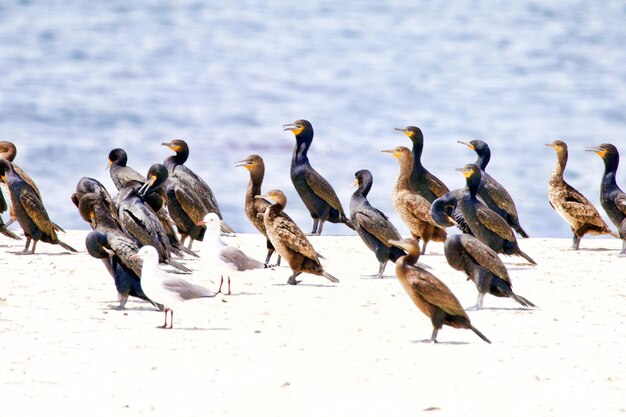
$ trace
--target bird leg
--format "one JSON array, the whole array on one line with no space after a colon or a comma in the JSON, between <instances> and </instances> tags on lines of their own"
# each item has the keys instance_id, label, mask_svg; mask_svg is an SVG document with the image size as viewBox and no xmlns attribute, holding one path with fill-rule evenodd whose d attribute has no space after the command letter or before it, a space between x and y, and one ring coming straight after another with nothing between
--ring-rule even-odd
<instances>
[{"instance_id":1,"label":"bird leg","mask_svg":"<svg viewBox=\"0 0 626 417\"><path fill-rule=\"evenodd\" d=\"M383 278L383 276L387 261L384 262L380 262L378 274L377 273L378 278Z\"/></svg>"},{"instance_id":2,"label":"bird leg","mask_svg":"<svg viewBox=\"0 0 626 417\"><path fill-rule=\"evenodd\" d=\"M123 310L125 309L125 305L127 302L129 295L130 294L119 294L119 305L115 308L118 310Z\"/></svg>"},{"instance_id":3,"label":"bird leg","mask_svg":"<svg viewBox=\"0 0 626 417\"><path fill-rule=\"evenodd\" d=\"M35 253L35 249L38 241L37 240L33 240L33 244L32 249L30 253L33 254Z\"/></svg>"},{"instance_id":4,"label":"bird leg","mask_svg":"<svg viewBox=\"0 0 626 417\"><path fill-rule=\"evenodd\" d=\"M169 329L172 329L173 327L173 311L172 309L168 310L170 311L170 324Z\"/></svg>"},{"instance_id":5,"label":"bird leg","mask_svg":"<svg viewBox=\"0 0 626 417\"><path fill-rule=\"evenodd\" d=\"M424 239L423 245L421 253L421 255L425 255L426 253L426 248L428 241L429 240Z\"/></svg>"},{"instance_id":6,"label":"bird leg","mask_svg":"<svg viewBox=\"0 0 626 417\"><path fill-rule=\"evenodd\" d=\"M320 219L315 218L313 224L313 228L311 234L311 235L315 235L317 231L319 220Z\"/></svg>"},{"instance_id":7,"label":"bird leg","mask_svg":"<svg viewBox=\"0 0 626 417\"><path fill-rule=\"evenodd\" d=\"M281 260L281 256L279 255L278 254L277 259L276 266L280 266Z\"/></svg>"},{"instance_id":8,"label":"bird leg","mask_svg":"<svg viewBox=\"0 0 626 417\"><path fill-rule=\"evenodd\" d=\"M466 308L466 311L474 311L482 309L484 296L485 296L485 293L481 292L479 292L476 303L475 305L470 307Z\"/></svg>"},{"instance_id":9,"label":"bird leg","mask_svg":"<svg viewBox=\"0 0 626 417\"><path fill-rule=\"evenodd\" d=\"M30 245L32 239L30 238L32 237L27 237L27 238L24 250L19 254L28 254L30 253L28 249Z\"/></svg>"},{"instance_id":10,"label":"bird leg","mask_svg":"<svg viewBox=\"0 0 626 417\"><path fill-rule=\"evenodd\" d=\"M217 292L218 294L221 293L222 286L224 281L223 276L223 274L221 277L220 284L219 288Z\"/></svg>"},{"instance_id":11,"label":"bird leg","mask_svg":"<svg viewBox=\"0 0 626 417\"><path fill-rule=\"evenodd\" d=\"M574 250L579 250L579 246L581 238L581 236L579 236L575 233L574 232L573 241L573 245L571 249Z\"/></svg>"},{"instance_id":12,"label":"bird leg","mask_svg":"<svg viewBox=\"0 0 626 417\"><path fill-rule=\"evenodd\" d=\"M269 268L270 266L269 262L272 254L273 254L275 250L274 248L269 248L268 246L268 250L266 258L264 264L266 268Z\"/></svg>"},{"instance_id":13,"label":"bird leg","mask_svg":"<svg viewBox=\"0 0 626 417\"><path fill-rule=\"evenodd\" d=\"M302 281L295 280L297 279L294 279L302 273L300 272L295 272L289 278L287 282L288 284L292 285L296 285Z\"/></svg>"},{"instance_id":14,"label":"bird leg","mask_svg":"<svg viewBox=\"0 0 626 417\"><path fill-rule=\"evenodd\" d=\"M189 240L190 239L188 246L188 249L191 251L194 240L194 238L193 240L190 236Z\"/></svg>"},{"instance_id":15,"label":"bird leg","mask_svg":"<svg viewBox=\"0 0 626 417\"><path fill-rule=\"evenodd\" d=\"M433 343L438 343L436 339L438 332L439 329L437 327L433 327L433 331L431 337L428 341L428 342Z\"/></svg>"},{"instance_id":16,"label":"bird leg","mask_svg":"<svg viewBox=\"0 0 626 417\"><path fill-rule=\"evenodd\" d=\"M626 239L623 239L622 252L621 250L620 255L626 255Z\"/></svg>"},{"instance_id":17,"label":"bird leg","mask_svg":"<svg viewBox=\"0 0 626 417\"><path fill-rule=\"evenodd\" d=\"M228 290L227 295L231 295L231 281L230 276L227 276L228 284Z\"/></svg>"},{"instance_id":18,"label":"bird leg","mask_svg":"<svg viewBox=\"0 0 626 417\"><path fill-rule=\"evenodd\" d=\"M315 234L319 236L321 236L324 222L325 222L324 220L320 220L318 229L316 233Z\"/></svg>"},{"instance_id":19,"label":"bird leg","mask_svg":"<svg viewBox=\"0 0 626 417\"><path fill-rule=\"evenodd\" d=\"M169 308L165 307L164 310L165 316L165 320L163 325L162 326L158 326L159 328L163 328L163 329L167 328L167 314L169 310Z\"/></svg>"}]
</instances>

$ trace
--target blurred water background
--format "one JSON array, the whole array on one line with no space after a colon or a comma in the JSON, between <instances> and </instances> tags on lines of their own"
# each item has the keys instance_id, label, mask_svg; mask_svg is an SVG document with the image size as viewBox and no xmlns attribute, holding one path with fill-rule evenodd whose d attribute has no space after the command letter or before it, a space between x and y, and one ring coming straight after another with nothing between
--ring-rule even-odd
<instances>
[{"instance_id":1,"label":"blurred water background","mask_svg":"<svg viewBox=\"0 0 626 417\"><path fill-rule=\"evenodd\" d=\"M309 155L313 166L333 184L347 212L354 172L365 167L373 172L375 182L369 201L390 215L402 232L407 233L391 206L391 190L398 171L397 161L379 150L411 142L393 127L420 126L425 134L424 165L452 189L464 185L464 178L453 169L475 160L474 153L455 141L481 139L490 144L493 158L487 171L507 187L516 202L523 227L534 237L570 237L569 227L550 209L546 194L548 178L556 160L554 151L543 145L559 137L570 144L570 160L565 178L598 205L602 161L596 155L584 152L584 146L612 142L625 153L626 109L626 3L570 0L556 2L534 1L307 1L104 1L6 0L0 3L0 140L11 140L19 146L16 162L37 181L52 219L67 229L88 228L69 199L80 176L99 178L113 193L114 187L105 169L109 150L120 146L129 153L129 165L143 173L172 153L159 143L182 137L190 144L191 154L187 165L202 175L215 191L226 221L240 232L254 231L242 212L248 172L232 165L250 153L258 153L266 160L265 190L280 188L288 194L288 211L308 233L313 223L289 180L289 165L295 141L292 132L282 132L281 125L304 117L313 123L316 135ZM325 225L326 234L352 233L344 225ZM626 186L626 168L622 168L617 180Z\"/></svg>"}]
</instances>

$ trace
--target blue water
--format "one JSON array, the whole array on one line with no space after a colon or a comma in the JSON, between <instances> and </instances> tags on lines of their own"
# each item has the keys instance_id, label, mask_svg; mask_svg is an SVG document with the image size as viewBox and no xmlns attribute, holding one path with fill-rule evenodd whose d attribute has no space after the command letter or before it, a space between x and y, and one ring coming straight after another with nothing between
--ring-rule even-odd
<instances>
[{"instance_id":1,"label":"blue water","mask_svg":"<svg viewBox=\"0 0 626 417\"><path fill-rule=\"evenodd\" d=\"M559 137L570 144L570 163L565 177L597 205L602 164L598 156L583 151L584 146L612 141L625 153L626 110L626 2L532 1L511 2L494 0L455 2L366 0L357 2L315 1L286 2L278 0L228 2L180 1L169 2L6 0L0 4L0 138L18 144L17 163L37 181L51 217L65 228L87 228L68 198L80 176L96 177L115 190L105 169L109 149L122 146L129 153L129 165L143 172L172 153L159 143L184 137L192 147L188 164L205 178L216 194L227 222L241 232L254 231L242 212L248 172L232 164L253 152L264 157L268 169L264 189L279 188L288 193L288 211L307 232L312 222L289 180L289 167L294 138L280 126L300 118L310 119L317 133L309 158L318 171L330 179L347 211L354 171L368 167L376 180L369 200L388 214L404 233L406 229L395 215L390 198L398 167L394 159L378 150L409 144L409 139L392 129L410 124L422 127L426 138L424 164L452 188L460 187L465 181L454 169L474 160L474 154L456 140L484 139L492 147L491 175L507 187L517 203L522 224L532 236L570 236L569 227L550 209L546 194L548 177L555 162L554 151L542 145ZM343 225L327 225L327 233L349 233ZM617 179L626 186L624 169Z\"/></svg>"}]
</instances>

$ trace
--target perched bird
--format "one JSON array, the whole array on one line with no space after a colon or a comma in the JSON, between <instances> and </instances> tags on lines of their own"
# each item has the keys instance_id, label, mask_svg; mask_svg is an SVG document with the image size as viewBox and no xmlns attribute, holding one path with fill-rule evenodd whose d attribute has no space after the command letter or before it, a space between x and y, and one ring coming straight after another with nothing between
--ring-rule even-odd
<instances>
[{"instance_id":1,"label":"perched bird","mask_svg":"<svg viewBox=\"0 0 626 417\"><path fill-rule=\"evenodd\" d=\"M354 226L346 216L339 199L329 182L320 175L311 165L308 158L308 152L313 140L314 133L311 123L306 120L298 120L291 124L283 125L283 130L293 132L296 138L296 146L293 152L290 171L292 183L314 220L311 235L321 235L324 222L329 221L333 223L342 223L354 230Z\"/></svg>"},{"instance_id":2,"label":"perched bird","mask_svg":"<svg viewBox=\"0 0 626 417\"><path fill-rule=\"evenodd\" d=\"M207 249L209 260L214 270L221 274L221 279L218 293L221 293L222 286L224 281L224 275L227 275L228 285L228 290L227 294L231 295L231 280L230 276L232 273L256 269L264 269L266 265L248 256L244 252L237 248L228 245L221 240L220 225L220 220L216 213L208 213L200 223L206 225L207 231L203 245L203 247Z\"/></svg>"},{"instance_id":3,"label":"perched bird","mask_svg":"<svg viewBox=\"0 0 626 417\"><path fill-rule=\"evenodd\" d=\"M529 237L519 223L519 218L515 204L511 196L505 188L485 171L490 159L490 148L484 141L478 140L473 140L469 142L457 141L475 151L477 155L477 160L473 163L481 169L481 182L479 186L478 193L488 207L505 219L510 226L522 237L526 238Z\"/></svg>"},{"instance_id":4,"label":"perched bird","mask_svg":"<svg viewBox=\"0 0 626 417\"><path fill-rule=\"evenodd\" d=\"M521 256L532 264L537 264L531 257L523 252L519 247L512 229L504 219L477 199L477 194L479 185L481 181L481 171L479 167L473 164L467 164L462 168L456 169L465 175L467 185L464 190L459 205L462 214L473 234L477 238L497 253L503 253L507 255L516 255Z\"/></svg>"},{"instance_id":5,"label":"perched bird","mask_svg":"<svg viewBox=\"0 0 626 417\"><path fill-rule=\"evenodd\" d=\"M108 233L97 229L90 232L87 236L85 242L88 253L93 257L97 259L101 259L109 272L114 279L119 301L118 309L124 309L129 296L132 296L147 301L162 311L162 307L151 301L145 294L141 286L140 280L141 272L141 262L137 259L132 259L132 257L139 249L136 244L129 239L121 235L114 233Z\"/></svg>"},{"instance_id":6,"label":"perched bird","mask_svg":"<svg viewBox=\"0 0 626 417\"><path fill-rule=\"evenodd\" d=\"M409 227L411 234L414 238L420 238L424 241L421 254L425 254L427 244L431 240L438 242L444 242L447 236L446 231L437 225L431 214L431 203L425 198L411 188L408 181L411 169L413 163L410 150L402 145L393 149L387 150L382 150L381 152L389 153L399 160L400 170L393 191L392 197L394 208L404 223Z\"/></svg>"},{"instance_id":7,"label":"perched bird","mask_svg":"<svg viewBox=\"0 0 626 417\"><path fill-rule=\"evenodd\" d=\"M354 184L358 187L353 194L350 203L350 215L351 221L360 237L368 248L374 252L379 263L379 269L376 275L378 278L382 278L388 260L394 262L400 257L406 255L404 251L396 247L389 244L389 240L401 240L401 235L385 214L371 205L368 200L367 196L372 186L373 180L371 172L367 170L360 170L355 173L355 179Z\"/></svg>"},{"instance_id":8,"label":"perched bird","mask_svg":"<svg viewBox=\"0 0 626 417\"><path fill-rule=\"evenodd\" d=\"M210 187L203 179L184 164L187 160L189 156L189 146L184 140L179 139L160 144L167 147L175 152L176 154L165 159L163 164L167 167L171 177L181 182L186 189L193 190L204 206L206 211L202 213L202 217L209 212L213 212L217 214L221 221L221 232L231 234L236 232L231 227L224 222L217 200Z\"/></svg>"},{"instance_id":9,"label":"perched bird","mask_svg":"<svg viewBox=\"0 0 626 417\"><path fill-rule=\"evenodd\" d=\"M267 207L271 205L267 200L255 197L262 194L261 189L265 171L265 167L263 159L258 155L249 155L243 160L236 163L235 166L246 168L249 172L250 178L245 197L245 211L246 215L255 228L267 238L267 254L264 265L269 266L270 259L275 250L267 235L263 219L263 215ZM280 266L280 255L278 255L276 265ZM283 216L288 217L286 213L283 212Z\"/></svg>"},{"instance_id":10,"label":"perched bird","mask_svg":"<svg viewBox=\"0 0 626 417\"><path fill-rule=\"evenodd\" d=\"M560 140L556 140L549 144L544 145L555 149L557 156L557 163L550 177L548 187L548 199L551 206L570 226L573 233L573 250L578 250L582 238L586 233L595 234L610 234L614 235L591 202L582 194L567 183L564 179L563 175L568 159L568 151L567 144Z\"/></svg>"},{"instance_id":11,"label":"perched bird","mask_svg":"<svg viewBox=\"0 0 626 417\"><path fill-rule=\"evenodd\" d=\"M478 297L475 305L469 309L482 309L484 296L488 293L498 297L507 297L513 299L524 307L536 307L532 302L512 292L512 284L507 269L495 252L486 245L474 237L466 234L459 234L448 237L444 245L444 253L449 265L454 269L465 272L469 280L473 281L478 291Z\"/></svg>"},{"instance_id":12,"label":"perched bird","mask_svg":"<svg viewBox=\"0 0 626 417\"><path fill-rule=\"evenodd\" d=\"M132 168L127 166L128 160L128 156L124 149L116 148L111 150L108 157L108 167L112 181L118 190L129 186L133 181L141 185L145 182L145 178L138 172Z\"/></svg>"},{"instance_id":13,"label":"perched bird","mask_svg":"<svg viewBox=\"0 0 626 417\"><path fill-rule=\"evenodd\" d=\"M472 235L471 230L467 224L458 206L458 201L462 198L463 189L461 188L449 192L434 200L431 206L431 215L436 224L442 228L446 228L456 226L461 232ZM480 195L477 199L481 200Z\"/></svg>"},{"instance_id":14,"label":"perched bird","mask_svg":"<svg viewBox=\"0 0 626 417\"><path fill-rule=\"evenodd\" d=\"M77 252L76 250L58 239L53 223L51 221L39 196L35 191L13 168L12 163L7 160L0 159L0 181L5 182L8 186L12 206L14 209L17 220L24 232L27 239L25 248L22 254L34 254L37 243L40 240L52 244L58 244L68 251ZM32 240L33 244L31 251L28 250Z\"/></svg>"},{"instance_id":15,"label":"perched bird","mask_svg":"<svg viewBox=\"0 0 626 417\"><path fill-rule=\"evenodd\" d=\"M403 133L410 138L413 144L412 151L412 156L413 162L409 177L409 184L412 189L431 203L436 199L449 191L448 187L440 180L428 171L422 164L421 159L424 143L424 139L422 131L417 127L413 126L409 126L405 128L395 128L395 130Z\"/></svg>"},{"instance_id":16,"label":"perched bird","mask_svg":"<svg viewBox=\"0 0 626 417\"><path fill-rule=\"evenodd\" d=\"M458 300L447 286L432 274L419 267L414 266L420 256L419 245L416 240L408 238L400 241L391 240L389 243L406 251L407 255L400 258L396 261L396 274L402 286L419 310L431 319L433 330L430 340L425 340L436 344L437 333L445 325L456 328L463 328L471 330L487 343L492 343L483 334L472 325L470 319Z\"/></svg>"},{"instance_id":17,"label":"perched bird","mask_svg":"<svg viewBox=\"0 0 626 417\"><path fill-rule=\"evenodd\" d=\"M149 245L141 248L133 257L142 260L141 285L144 292L151 300L164 306L165 318L164 324L160 328L168 328L167 323L167 313L170 312L170 322L169 329L173 328L173 312L182 302L197 298L214 297L216 294L203 286L192 284L185 280L160 268L159 265L159 255L154 247Z\"/></svg>"},{"instance_id":18,"label":"perched bird","mask_svg":"<svg viewBox=\"0 0 626 417\"><path fill-rule=\"evenodd\" d=\"M588 147L586 151L592 151L599 155L602 159L605 165L605 169L602 177L600 197L601 204L610 219L618 230L618 234L623 241L623 245L620 254L626 255L626 195L617 184L616 179L616 175L619 164L619 153L616 147L611 144L605 143L595 147Z\"/></svg>"},{"instance_id":19,"label":"perched bird","mask_svg":"<svg viewBox=\"0 0 626 417\"><path fill-rule=\"evenodd\" d=\"M267 207L264 216L264 222L268 238L280 256L288 262L293 273L286 282L291 285L295 285L299 283L295 278L303 272L323 276L333 283L338 283L339 280L324 270L319 260L318 255L304 234L294 222L282 214L286 205L287 199L283 192L276 190L272 190L263 196L258 196L255 198L265 198L274 202L274 204Z\"/></svg>"}]
</instances>

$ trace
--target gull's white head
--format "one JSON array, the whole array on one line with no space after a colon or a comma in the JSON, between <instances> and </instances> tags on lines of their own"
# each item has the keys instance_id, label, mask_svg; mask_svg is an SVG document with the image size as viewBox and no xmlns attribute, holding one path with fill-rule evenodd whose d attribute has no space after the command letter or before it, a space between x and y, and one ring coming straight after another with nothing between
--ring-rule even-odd
<instances>
[{"instance_id":1,"label":"gull's white head","mask_svg":"<svg viewBox=\"0 0 626 417\"><path fill-rule=\"evenodd\" d=\"M134 256L133 254L133 258L137 258L141 259L145 262L154 262L158 263L158 255L157 250L153 246L147 245L139 249L139 250Z\"/></svg>"},{"instance_id":2,"label":"gull's white head","mask_svg":"<svg viewBox=\"0 0 626 417\"><path fill-rule=\"evenodd\" d=\"M206 214L203 220L198 223L201 225L206 225L207 229L208 232L217 231L219 232L220 228L220 220L217 214L215 213L210 213Z\"/></svg>"}]
</instances>

